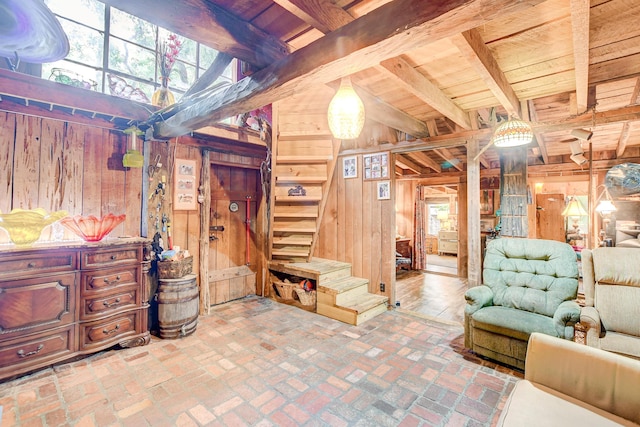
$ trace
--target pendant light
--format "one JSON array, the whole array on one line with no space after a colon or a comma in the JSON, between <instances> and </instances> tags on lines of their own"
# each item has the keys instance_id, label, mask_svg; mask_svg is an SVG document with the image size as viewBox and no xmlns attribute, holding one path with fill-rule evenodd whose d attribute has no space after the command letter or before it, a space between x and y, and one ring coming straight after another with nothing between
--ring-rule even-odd
<instances>
[{"instance_id":1,"label":"pendant light","mask_svg":"<svg viewBox=\"0 0 640 427\"><path fill-rule=\"evenodd\" d=\"M364 125L365 115L363 103L353 88L349 77L343 77L339 88L329 104L328 111L328 121L329 127L334 137L338 139L354 139L358 137Z\"/></svg>"},{"instance_id":2,"label":"pendant light","mask_svg":"<svg viewBox=\"0 0 640 427\"><path fill-rule=\"evenodd\" d=\"M531 127L527 122L517 119L511 118L499 125L494 134L492 139L493 143L496 147L514 147L529 144L533 139L533 132Z\"/></svg>"}]
</instances>

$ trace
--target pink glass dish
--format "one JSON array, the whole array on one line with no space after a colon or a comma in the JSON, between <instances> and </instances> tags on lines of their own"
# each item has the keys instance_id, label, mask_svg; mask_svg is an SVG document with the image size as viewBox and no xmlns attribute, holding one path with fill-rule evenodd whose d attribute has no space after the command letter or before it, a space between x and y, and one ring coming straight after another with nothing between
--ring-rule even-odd
<instances>
[{"instance_id":1,"label":"pink glass dish","mask_svg":"<svg viewBox=\"0 0 640 427\"><path fill-rule=\"evenodd\" d=\"M101 240L114 229L114 228L125 220L126 214L116 215L110 213L100 218L98 218L93 215L88 216L76 215L77 216L63 218L60 223L68 229L84 240L90 242L96 242Z\"/></svg>"}]
</instances>

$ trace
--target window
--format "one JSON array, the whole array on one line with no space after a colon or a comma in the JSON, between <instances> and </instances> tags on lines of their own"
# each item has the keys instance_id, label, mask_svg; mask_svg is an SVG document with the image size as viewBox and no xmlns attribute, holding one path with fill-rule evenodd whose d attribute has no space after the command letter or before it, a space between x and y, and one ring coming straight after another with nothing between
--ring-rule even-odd
<instances>
[{"instance_id":1,"label":"window","mask_svg":"<svg viewBox=\"0 0 640 427\"><path fill-rule=\"evenodd\" d=\"M54 63L43 64L41 77L110 94L150 103L153 92L160 86L158 65L156 59L156 49L171 33L167 30L95 0L44 0L58 18L69 40L70 51L67 57ZM202 74L211 65L217 54L216 50L178 35L182 43L182 47L170 76L169 87L178 99ZM234 81L232 63L219 79L230 83Z\"/></svg>"}]
</instances>

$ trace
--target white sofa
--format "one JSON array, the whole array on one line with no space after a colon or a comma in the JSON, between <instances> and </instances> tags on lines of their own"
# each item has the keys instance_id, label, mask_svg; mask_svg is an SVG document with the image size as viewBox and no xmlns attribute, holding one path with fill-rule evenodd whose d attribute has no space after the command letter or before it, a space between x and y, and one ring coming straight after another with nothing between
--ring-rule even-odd
<instances>
[{"instance_id":1,"label":"white sofa","mask_svg":"<svg viewBox=\"0 0 640 427\"><path fill-rule=\"evenodd\" d=\"M640 361L566 340L539 333L532 333L528 345L524 379L517 382L506 403L497 425L518 427L529 426L561 427L572 426L640 426Z\"/></svg>"}]
</instances>

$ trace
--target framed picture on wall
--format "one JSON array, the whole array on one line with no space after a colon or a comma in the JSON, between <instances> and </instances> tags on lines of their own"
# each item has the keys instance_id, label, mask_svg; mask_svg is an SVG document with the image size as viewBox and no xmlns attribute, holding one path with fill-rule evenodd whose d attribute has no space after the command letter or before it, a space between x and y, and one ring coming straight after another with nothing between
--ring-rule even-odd
<instances>
[{"instance_id":1,"label":"framed picture on wall","mask_svg":"<svg viewBox=\"0 0 640 427\"><path fill-rule=\"evenodd\" d=\"M357 178L357 157L355 156L343 157L343 178Z\"/></svg>"},{"instance_id":2,"label":"framed picture on wall","mask_svg":"<svg viewBox=\"0 0 640 427\"><path fill-rule=\"evenodd\" d=\"M364 179L367 180L388 179L390 177L389 173L389 152L380 152L382 153L368 154L363 155L363 167Z\"/></svg>"},{"instance_id":3,"label":"framed picture on wall","mask_svg":"<svg viewBox=\"0 0 640 427\"><path fill-rule=\"evenodd\" d=\"M390 199L390 181L381 181L377 183L377 199L380 200L386 200Z\"/></svg>"},{"instance_id":4,"label":"framed picture on wall","mask_svg":"<svg viewBox=\"0 0 640 427\"><path fill-rule=\"evenodd\" d=\"M197 192L196 169L196 160L175 159L174 174L174 201L173 199L174 210L196 210L197 206Z\"/></svg>"},{"instance_id":5,"label":"framed picture on wall","mask_svg":"<svg viewBox=\"0 0 640 427\"><path fill-rule=\"evenodd\" d=\"M480 215L492 215L494 212L494 190L481 190L480 195Z\"/></svg>"}]
</instances>

